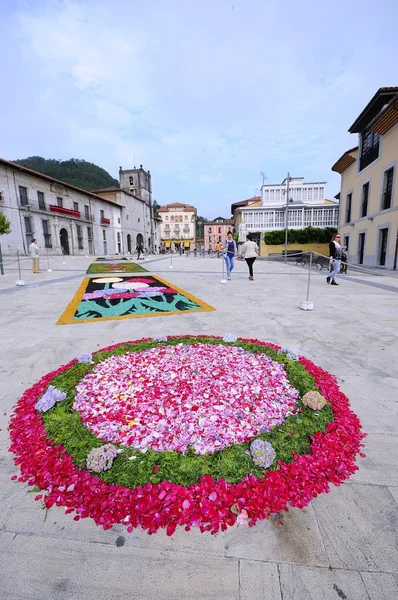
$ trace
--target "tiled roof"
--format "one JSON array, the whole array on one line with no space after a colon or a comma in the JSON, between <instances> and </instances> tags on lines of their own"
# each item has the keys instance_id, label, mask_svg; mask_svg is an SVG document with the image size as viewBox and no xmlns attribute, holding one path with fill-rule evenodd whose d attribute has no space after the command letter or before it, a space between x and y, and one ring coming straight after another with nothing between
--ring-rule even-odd
<instances>
[{"instance_id":1,"label":"tiled roof","mask_svg":"<svg viewBox=\"0 0 398 600\"><path fill-rule=\"evenodd\" d=\"M358 147L354 147L343 154L336 162L333 166L331 170L340 174L341 174L355 162L357 158L352 155L358 151Z\"/></svg>"},{"instance_id":2,"label":"tiled roof","mask_svg":"<svg viewBox=\"0 0 398 600\"><path fill-rule=\"evenodd\" d=\"M61 180L56 179L52 177L37 171L28 168L13 162L0 158L0 164L13 169L36 177L45 180L49 182L58 184L63 186L67 188L88 196L94 198L120 206L118 203L112 201L97 195L95 192L91 192L77 187Z\"/></svg>"},{"instance_id":3,"label":"tiled roof","mask_svg":"<svg viewBox=\"0 0 398 600\"><path fill-rule=\"evenodd\" d=\"M348 130L351 133L361 133L380 112L386 104L388 104L398 92L398 87L381 87L374 95Z\"/></svg>"}]
</instances>

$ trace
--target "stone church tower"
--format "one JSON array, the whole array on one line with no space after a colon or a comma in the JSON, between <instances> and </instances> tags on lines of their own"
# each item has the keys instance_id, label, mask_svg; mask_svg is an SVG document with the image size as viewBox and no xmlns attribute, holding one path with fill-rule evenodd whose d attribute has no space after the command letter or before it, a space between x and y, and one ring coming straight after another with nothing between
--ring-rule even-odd
<instances>
[{"instance_id":1,"label":"stone church tower","mask_svg":"<svg viewBox=\"0 0 398 600\"><path fill-rule=\"evenodd\" d=\"M150 171L145 171L142 164L139 169L135 167L133 169L123 170L121 166L119 169L119 175L120 187L127 192L132 194L145 202L147 206L152 207L152 197L151 176Z\"/></svg>"}]
</instances>

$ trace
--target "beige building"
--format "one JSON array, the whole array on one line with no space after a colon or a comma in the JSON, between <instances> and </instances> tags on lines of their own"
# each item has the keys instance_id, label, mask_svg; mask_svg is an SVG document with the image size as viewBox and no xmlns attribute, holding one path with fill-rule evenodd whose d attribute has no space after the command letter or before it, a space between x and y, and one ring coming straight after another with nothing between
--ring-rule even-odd
<instances>
[{"instance_id":1,"label":"beige building","mask_svg":"<svg viewBox=\"0 0 398 600\"><path fill-rule=\"evenodd\" d=\"M379 89L351 126L349 132L358 135L358 145L345 152L332 167L333 171L341 174L340 205L340 214L339 229L342 236L342 244L348 248L348 258L350 262L371 266L379 266L393 269L397 269L398 241L398 194L396 188L396 177L398 154L398 87L388 87Z\"/></svg>"},{"instance_id":2,"label":"beige building","mask_svg":"<svg viewBox=\"0 0 398 600\"><path fill-rule=\"evenodd\" d=\"M163 206L158 210L158 214L161 219L160 228L160 241L166 248L170 248L173 243L176 250L183 249L194 249L196 241L195 239L196 223L196 208L191 205L176 202Z\"/></svg>"}]
</instances>

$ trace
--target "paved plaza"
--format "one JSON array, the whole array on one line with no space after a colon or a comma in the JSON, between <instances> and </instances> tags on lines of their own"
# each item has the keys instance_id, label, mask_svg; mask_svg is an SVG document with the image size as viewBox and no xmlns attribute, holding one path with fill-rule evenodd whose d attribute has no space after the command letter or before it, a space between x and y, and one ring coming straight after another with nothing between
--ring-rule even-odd
<instances>
[{"instance_id":1,"label":"paved plaza","mask_svg":"<svg viewBox=\"0 0 398 600\"><path fill-rule=\"evenodd\" d=\"M315 310L306 312L298 308L306 296L308 270L290 264L256 261L254 281L249 281L246 265L238 261L230 283L220 284L222 259L179 256L174 258L171 270L169 257L155 257L142 263L149 270L214 307L217 311L148 318L142 318L63 325L55 325L76 291L91 261L85 257L50 258L51 272L47 272L47 261L42 259L42 274L32 275L28 258L22 262L25 287L14 287L19 276L15 262L6 261L6 274L0 277L1 362L0 441L0 567L2 600L197 600L204 599L247 600L397 600L398 589L398 279L391 274L350 274L339 277L340 288L325 285L325 271L312 273L310 296ZM270 341L296 350L336 376L343 392L347 394L366 431L365 448L366 458L358 458L359 471L345 483L318 497L305 510L293 509L280 518L272 518L251 528L236 526L214 536L180 528L170 537L162 530L151 536L139 529L130 534L121 525L104 532L90 518L76 522L59 507L45 511L26 485L10 480L18 472L8 451L9 442L7 426L13 407L25 389L45 374L81 354L114 343L157 335L202 334L227 334Z\"/></svg>"}]
</instances>

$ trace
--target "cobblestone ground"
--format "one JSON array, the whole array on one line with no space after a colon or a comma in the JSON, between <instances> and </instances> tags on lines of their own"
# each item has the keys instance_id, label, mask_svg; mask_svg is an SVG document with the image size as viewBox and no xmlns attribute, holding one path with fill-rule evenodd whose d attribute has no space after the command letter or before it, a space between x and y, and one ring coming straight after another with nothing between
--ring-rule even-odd
<instances>
[{"instance_id":1,"label":"cobblestone ground","mask_svg":"<svg viewBox=\"0 0 398 600\"><path fill-rule=\"evenodd\" d=\"M144 263L145 267L215 307L216 312L57 326L56 321L71 299L91 260L87 258L50 259L51 272L47 272L47 259L42 260L42 274L32 275L29 258L22 261L22 273L26 286L14 287L19 275L15 264L6 260L6 274L0 277L0 314L2 346L0 368L1 393L0 410L0 547L1 599L6 600L62 599L163 600L207 599L274 600L396 600L398 596L398 309L398 280L392 276L356 275L340 276L340 287L327 287L324 272L312 274L310 298L315 304L312 313L299 310L299 303L306 298L307 270L297 266L256 261L254 281L249 281L245 263L238 262L230 283L220 284L222 259L175 257L172 270L168 258L155 258ZM283 517L283 525L273 518L252 528L236 527L215 536L180 529L169 539L163 531L151 536L140 530L128 535L120 525L104 532L90 520L76 521L55 506L46 513L25 486L10 479L16 472L8 447L7 424L12 408L23 391L41 376L81 353L116 342L159 334L220 334L228 333L271 341L293 348L337 376L342 390L348 395L366 430L366 458L359 460L360 470L345 484L316 499L304 510L293 509Z\"/></svg>"}]
</instances>

